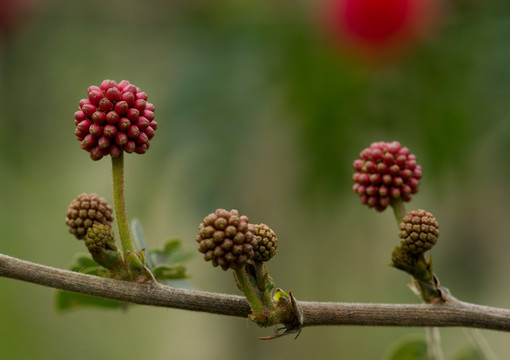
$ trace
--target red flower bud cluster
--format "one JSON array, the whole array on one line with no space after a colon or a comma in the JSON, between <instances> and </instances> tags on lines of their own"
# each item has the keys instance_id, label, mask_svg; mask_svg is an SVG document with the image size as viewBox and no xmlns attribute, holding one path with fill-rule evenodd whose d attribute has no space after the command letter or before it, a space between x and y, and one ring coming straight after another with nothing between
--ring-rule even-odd
<instances>
[{"instance_id":1,"label":"red flower bud cluster","mask_svg":"<svg viewBox=\"0 0 510 360\"><path fill-rule=\"evenodd\" d=\"M150 140L154 135L158 125L154 120L154 106L147 101L147 94L124 79L118 84L111 80L104 80L100 86L90 86L88 90L88 98L80 100L79 109L74 115L76 128L75 135L81 143L81 148L89 152L92 160L98 160L107 155L114 157L120 156L123 151L130 153L134 152L141 154L145 153L150 145Z\"/></svg>"},{"instance_id":2,"label":"red flower bud cluster","mask_svg":"<svg viewBox=\"0 0 510 360\"><path fill-rule=\"evenodd\" d=\"M399 142L395 141L390 143L384 142L376 142L371 144L369 148L364 149L360 154L360 159L354 161L353 166L356 172L353 176L354 183L353 188L354 192L360 197L362 203L379 211L383 211L390 204L391 200L400 198L404 201L409 201L411 198L411 194L415 194L418 190L422 173L421 166L417 164L415 155L409 153L409 149L401 146Z\"/></svg>"}]
</instances>

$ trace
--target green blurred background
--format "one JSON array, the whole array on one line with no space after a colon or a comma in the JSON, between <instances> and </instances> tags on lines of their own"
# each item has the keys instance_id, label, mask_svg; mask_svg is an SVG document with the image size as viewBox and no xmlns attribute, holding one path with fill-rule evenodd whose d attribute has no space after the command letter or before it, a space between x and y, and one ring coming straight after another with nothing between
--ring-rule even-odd
<instances>
[{"instance_id":1,"label":"green blurred background","mask_svg":"<svg viewBox=\"0 0 510 360\"><path fill-rule=\"evenodd\" d=\"M392 211L377 213L362 206L351 190L352 161L372 142L398 140L416 154L424 172L421 188L407 209L424 208L436 215L442 235L432 254L440 281L462 300L510 308L509 174L510 6L505 0L485 2L454 0L441 2L441 21L427 39L416 43L397 58L367 65L334 48L324 33L322 2L307 1L211 0L84 1L42 0L25 4L25 8L1 37L0 150L0 253L65 269L84 247L67 232L64 222L67 207L76 194L97 192L112 202L109 158L93 163L74 138L73 114L90 85L99 85L103 79L128 80L147 92L155 108L159 127L148 154L126 156L126 184L128 215L142 221L150 245L156 247L170 237L182 237L185 248L194 249L198 222L217 207L238 209L255 223L267 223L279 234L279 251L268 267L278 286L292 291L299 300L405 303L420 301L407 289L408 276L388 266L392 249L398 242ZM408 333L423 333L423 329L340 327L306 328L297 340L291 337L265 342L255 339L273 332L241 319L161 308L131 307L127 312L87 309L60 313L55 308L55 290L0 277L0 359L95 359L100 358L257 359L263 357L305 359L381 359L389 345ZM231 274L214 268L196 255L189 265L192 284L199 289L237 294ZM468 341L462 329L443 329L441 342L448 357L459 351ZM501 359L509 353L507 333L483 332Z\"/></svg>"}]
</instances>

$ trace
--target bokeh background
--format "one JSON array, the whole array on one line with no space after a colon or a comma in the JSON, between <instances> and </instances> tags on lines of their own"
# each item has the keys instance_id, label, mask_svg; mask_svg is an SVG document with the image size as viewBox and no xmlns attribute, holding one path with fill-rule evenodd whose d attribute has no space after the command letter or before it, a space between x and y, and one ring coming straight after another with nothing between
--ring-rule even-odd
<instances>
[{"instance_id":1,"label":"bokeh background","mask_svg":"<svg viewBox=\"0 0 510 360\"><path fill-rule=\"evenodd\" d=\"M156 247L171 237L181 237L185 248L196 249L197 224L217 207L240 209L253 223L267 222L279 236L279 251L268 267L278 286L292 291L300 300L403 303L420 301L407 289L408 276L388 266L393 247L399 243L392 211L378 213L363 206L352 192L352 162L370 142L398 140L416 154L425 174L420 188L407 209L423 208L433 213L440 223L441 238L432 253L438 278L461 300L510 308L509 216L510 134L510 6L507 1L433 0L361 0L356 6L350 1L173 0L120 1L2 0L0 4L0 194L0 253L65 269L85 247L67 232L64 222L67 206L77 194L97 192L112 202L109 158L94 163L74 138L73 114L89 85L99 85L103 79L128 80L145 90L155 107L159 127L148 154L126 156L126 184L128 216L142 221L150 246ZM255 338L272 333L243 319L149 307L130 307L126 312L86 308L62 313L55 309L55 290L0 277L0 359L95 359L99 358L258 359L263 357L305 359L382 359L388 347L407 333L423 333L423 329L340 327L306 328L297 340L288 337L266 343ZM188 265L192 283L197 289L238 294L230 273L212 267L197 255ZM444 352L452 357L469 341L461 328L441 330ZM501 359L509 355L508 334L487 331L483 333Z\"/></svg>"}]
</instances>

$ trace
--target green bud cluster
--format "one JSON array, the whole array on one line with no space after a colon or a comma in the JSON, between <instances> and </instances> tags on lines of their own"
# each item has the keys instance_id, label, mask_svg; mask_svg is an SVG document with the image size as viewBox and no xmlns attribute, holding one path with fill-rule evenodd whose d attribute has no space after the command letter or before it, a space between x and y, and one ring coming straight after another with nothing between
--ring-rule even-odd
<instances>
[{"instance_id":1,"label":"green bud cluster","mask_svg":"<svg viewBox=\"0 0 510 360\"><path fill-rule=\"evenodd\" d=\"M431 213L423 210L413 210L404 217L400 227L399 237L401 238L401 245L404 250L412 254L422 254L429 250L437 243L437 239L439 235L439 226L437 221Z\"/></svg>"},{"instance_id":2,"label":"green bud cluster","mask_svg":"<svg viewBox=\"0 0 510 360\"><path fill-rule=\"evenodd\" d=\"M95 261L105 267L111 269L121 261L121 256L115 243L114 234L112 229L110 226L97 223L88 228L85 238L85 245Z\"/></svg>"},{"instance_id":3,"label":"green bud cluster","mask_svg":"<svg viewBox=\"0 0 510 360\"><path fill-rule=\"evenodd\" d=\"M117 251L118 249L115 243L113 231L111 227L106 225L100 224L95 224L88 229L85 238L85 244L90 253L98 253L103 249Z\"/></svg>"},{"instance_id":4,"label":"green bud cluster","mask_svg":"<svg viewBox=\"0 0 510 360\"><path fill-rule=\"evenodd\" d=\"M258 225L253 225L251 230L255 237L257 243L254 249L254 255L253 260L261 262L267 262L275 255L278 242L276 235L272 229L268 226L264 224L256 224Z\"/></svg>"}]
</instances>

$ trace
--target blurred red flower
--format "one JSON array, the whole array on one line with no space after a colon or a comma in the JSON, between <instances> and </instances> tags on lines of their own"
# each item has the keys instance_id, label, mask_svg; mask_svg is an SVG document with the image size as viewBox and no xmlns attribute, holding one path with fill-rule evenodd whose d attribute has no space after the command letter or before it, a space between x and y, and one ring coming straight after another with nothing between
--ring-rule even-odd
<instances>
[{"instance_id":1,"label":"blurred red flower","mask_svg":"<svg viewBox=\"0 0 510 360\"><path fill-rule=\"evenodd\" d=\"M404 49L420 40L427 35L437 22L438 14L438 5L436 0L327 0L326 10L327 24L336 42L340 44L342 48L352 53L373 59L389 56L399 53Z\"/></svg>"}]
</instances>

